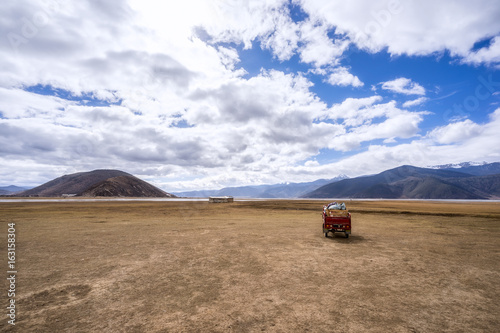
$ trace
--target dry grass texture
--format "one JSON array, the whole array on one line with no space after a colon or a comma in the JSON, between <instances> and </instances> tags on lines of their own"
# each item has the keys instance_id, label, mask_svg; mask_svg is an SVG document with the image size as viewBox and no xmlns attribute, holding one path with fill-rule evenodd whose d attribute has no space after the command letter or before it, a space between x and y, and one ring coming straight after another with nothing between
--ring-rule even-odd
<instances>
[{"instance_id":1,"label":"dry grass texture","mask_svg":"<svg viewBox=\"0 0 500 333\"><path fill-rule=\"evenodd\" d=\"M7 323L6 315L0 323L0 331L37 332L439 332L500 332L500 203L472 203L468 204L389 201L385 202L346 202L352 214L353 233L348 240L340 236L325 238L322 232L321 210L326 201L252 201L227 204L210 204L202 202L122 202L0 203L2 245L6 243L7 222L16 222L18 278L17 285L18 320L14 331ZM6 267L6 247L1 245L2 267Z\"/></svg>"}]
</instances>

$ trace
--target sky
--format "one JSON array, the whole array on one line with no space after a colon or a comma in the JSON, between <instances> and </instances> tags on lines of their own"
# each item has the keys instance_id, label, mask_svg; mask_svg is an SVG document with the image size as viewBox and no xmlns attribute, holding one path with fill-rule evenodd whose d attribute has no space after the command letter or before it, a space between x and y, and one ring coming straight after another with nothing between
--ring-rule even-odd
<instances>
[{"instance_id":1,"label":"sky","mask_svg":"<svg viewBox=\"0 0 500 333\"><path fill-rule=\"evenodd\" d=\"M124 170L169 192L248 185L311 181L345 174L350 177L372 174L402 165L427 166L468 161L481 162L500 162L500 3L496 0L407 0L374 1L370 0L200 0L170 1L127 0L105 1L22 0L2 2L0 15L0 185L36 186L64 174L101 169Z\"/></svg>"}]
</instances>

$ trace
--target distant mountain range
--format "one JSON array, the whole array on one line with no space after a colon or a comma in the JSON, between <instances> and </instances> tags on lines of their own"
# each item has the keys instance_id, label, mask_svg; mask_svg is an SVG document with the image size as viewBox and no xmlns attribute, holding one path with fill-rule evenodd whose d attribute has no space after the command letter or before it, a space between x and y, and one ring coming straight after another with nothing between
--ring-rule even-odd
<instances>
[{"instance_id":1,"label":"distant mountain range","mask_svg":"<svg viewBox=\"0 0 500 333\"><path fill-rule=\"evenodd\" d=\"M66 196L105 197L190 197L231 196L243 198L375 198L398 199L500 199L500 163L468 163L450 164L421 168L407 165L384 171L378 174L352 178L342 175L332 179L320 179L312 182L234 187L228 187L218 190L212 190L168 193L128 173L117 170L97 170L66 175L55 179L32 189L26 189L12 185L0 188L0 195L55 197Z\"/></svg>"},{"instance_id":2,"label":"distant mountain range","mask_svg":"<svg viewBox=\"0 0 500 333\"><path fill-rule=\"evenodd\" d=\"M461 167L442 166L431 168L421 168L410 166L402 166L373 175L347 179L325 185L302 196L306 198L376 198L399 199L500 199L500 162L480 165L465 165Z\"/></svg>"},{"instance_id":3,"label":"distant mountain range","mask_svg":"<svg viewBox=\"0 0 500 333\"><path fill-rule=\"evenodd\" d=\"M269 185L244 186L240 187L228 187L218 190L207 190L183 192L174 192L175 195L182 197L198 197L221 196L230 196L246 198L296 198L306 194L324 185L344 179L349 178L345 175L341 175L332 179L320 179L312 182L294 183L285 183Z\"/></svg>"},{"instance_id":4,"label":"distant mountain range","mask_svg":"<svg viewBox=\"0 0 500 333\"><path fill-rule=\"evenodd\" d=\"M16 186L14 185L9 185L11 186L6 186L0 187L0 195L10 195L24 191L28 189L28 188Z\"/></svg>"},{"instance_id":5,"label":"distant mountain range","mask_svg":"<svg viewBox=\"0 0 500 333\"><path fill-rule=\"evenodd\" d=\"M374 175L364 176L349 179L344 175L331 179L321 179L313 182L235 187L228 187L218 190L208 190L184 192L175 192L176 196L187 197L230 196L246 198L353 198L424 199L495 199L500 198L500 163L484 163L464 162L466 163L441 165L424 168L409 166L403 166Z\"/></svg>"},{"instance_id":6,"label":"distant mountain range","mask_svg":"<svg viewBox=\"0 0 500 333\"><path fill-rule=\"evenodd\" d=\"M84 172L67 175L62 176L39 186L16 194L16 196L22 196L26 197L30 196L43 197L75 196L94 197L100 196L107 197L174 197L174 195L167 193L160 189L132 175L122 171L116 170L96 170L88 172Z\"/></svg>"}]
</instances>

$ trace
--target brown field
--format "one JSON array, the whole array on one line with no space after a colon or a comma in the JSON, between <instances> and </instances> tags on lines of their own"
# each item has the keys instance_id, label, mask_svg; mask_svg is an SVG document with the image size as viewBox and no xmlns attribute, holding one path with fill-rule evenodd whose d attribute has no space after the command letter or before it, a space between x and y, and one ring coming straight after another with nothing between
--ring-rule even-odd
<instances>
[{"instance_id":1,"label":"brown field","mask_svg":"<svg viewBox=\"0 0 500 333\"><path fill-rule=\"evenodd\" d=\"M7 282L3 283L0 331L37 332L465 332L500 332L500 203L451 203L384 201L346 202L353 216L353 233L347 240L341 235L325 238L321 228L321 210L326 201L253 201L228 204L210 204L203 202L70 202L59 203L0 203L1 268L7 272L6 247L7 222L15 222L17 246L16 327L7 324Z\"/></svg>"}]
</instances>

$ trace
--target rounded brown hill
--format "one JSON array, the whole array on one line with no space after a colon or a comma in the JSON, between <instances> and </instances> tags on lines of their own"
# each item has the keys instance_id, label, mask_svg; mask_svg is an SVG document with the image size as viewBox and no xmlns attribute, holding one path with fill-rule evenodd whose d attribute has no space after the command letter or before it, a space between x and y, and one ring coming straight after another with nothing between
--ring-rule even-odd
<instances>
[{"instance_id":1,"label":"rounded brown hill","mask_svg":"<svg viewBox=\"0 0 500 333\"><path fill-rule=\"evenodd\" d=\"M96 170L88 172L81 172L62 176L32 189L22 192L17 195L22 196L57 197L66 195L77 196L124 196L147 197L174 197L174 195L167 193L156 187L128 173L118 170L105 170Z\"/></svg>"},{"instance_id":2,"label":"rounded brown hill","mask_svg":"<svg viewBox=\"0 0 500 333\"><path fill-rule=\"evenodd\" d=\"M105 180L94 185L85 191L81 193L81 196L90 197L98 197L96 196L105 197L172 197L173 195L167 193L152 185L133 176L118 176Z\"/></svg>"}]
</instances>

